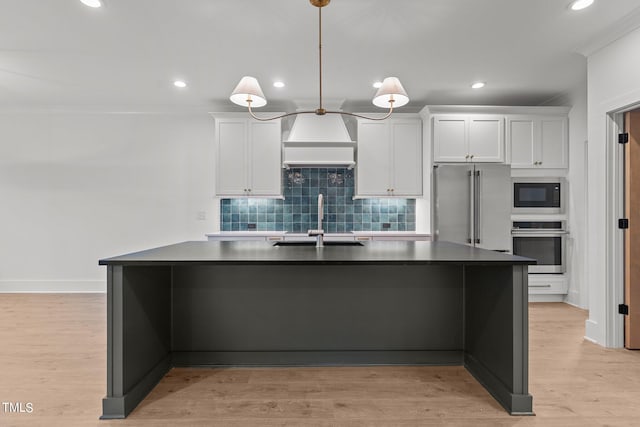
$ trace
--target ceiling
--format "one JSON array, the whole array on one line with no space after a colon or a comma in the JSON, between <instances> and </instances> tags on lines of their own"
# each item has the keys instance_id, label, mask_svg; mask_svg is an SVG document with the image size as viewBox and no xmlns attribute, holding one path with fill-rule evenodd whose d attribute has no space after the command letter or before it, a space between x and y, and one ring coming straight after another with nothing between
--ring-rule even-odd
<instances>
[{"instance_id":1,"label":"ceiling","mask_svg":"<svg viewBox=\"0 0 640 427\"><path fill-rule=\"evenodd\" d=\"M269 102L263 111L294 110L294 100L316 100L318 92L317 9L306 0L107 0L104 8L90 9L76 0L0 0L0 108L34 108L195 109L209 111L240 111L227 98L243 74L257 77ZM323 9L323 50L324 98L343 103L347 110L376 111L370 100L376 92L371 83L393 74L401 79L412 101L404 110L417 111L426 104L550 105L586 79L586 58L579 53L640 25L640 0L597 0L592 7L575 13L566 8L570 0L335 0ZM485 80L488 86L478 91L470 88L471 82ZM173 87L172 81L183 78L189 85L184 90ZM278 78L287 84L280 90L271 85Z\"/></svg>"}]
</instances>

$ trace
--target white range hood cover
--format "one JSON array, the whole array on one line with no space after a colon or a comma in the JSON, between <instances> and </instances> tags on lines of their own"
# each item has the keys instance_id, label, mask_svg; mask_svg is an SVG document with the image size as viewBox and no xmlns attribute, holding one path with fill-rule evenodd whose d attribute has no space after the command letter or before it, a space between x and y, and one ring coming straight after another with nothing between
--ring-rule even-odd
<instances>
[{"instance_id":1,"label":"white range hood cover","mask_svg":"<svg viewBox=\"0 0 640 427\"><path fill-rule=\"evenodd\" d=\"M344 147L328 146L322 147L318 146L298 147L284 147L283 158L283 165L285 168L298 167L314 168L339 167L345 167L350 169L355 166L354 154L354 150L353 146Z\"/></svg>"},{"instance_id":2,"label":"white range hood cover","mask_svg":"<svg viewBox=\"0 0 640 427\"><path fill-rule=\"evenodd\" d=\"M293 124L288 139L284 142L297 143L353 143L350 137L344 122L340 114L328 114L320 116L315 114L298 114Z\"/></svg>"}]
</instances>

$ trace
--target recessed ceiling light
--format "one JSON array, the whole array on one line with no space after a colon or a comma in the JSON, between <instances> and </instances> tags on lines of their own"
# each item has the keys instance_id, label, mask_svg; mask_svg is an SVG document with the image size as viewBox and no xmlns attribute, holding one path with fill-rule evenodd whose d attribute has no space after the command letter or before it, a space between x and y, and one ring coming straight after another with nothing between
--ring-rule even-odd
<instances>
[{"instance_id":1,"label":"recessed ceiling light","mask_svg":"<svg viewBox=\"0 0 640 427\"><path fill-rule=\"evenodd\" d=\"M80 0L83 4L89 7L96 8L98 8L102 6L102 1L100 0Z\"/></svg>"},{"instance_id":2,"label":"recessed ceiling light","mask_svg":"<svg viewBox=\"0 0 640 427\"><path fill-rule=\"evenodd\" d=\"M279 88L283 88L285 85L285 83L281 81L275 81L273 84L274 87Z\"/></svg>"},{"instance_id":3,"label":"recessed ceiling light","mask_svg":"<svg viewBox=\"0 0 640 427\"><path fill-rule=\"evenodd\" d=\"M186 88L187 86L186 82L185 82L181 80L175 80L173 83L175 87L182 88Z\"/></svg>"},{"instance_id":4,"label":"recessed ceiling light","mask_svg":"<svg viewBox=\"0 0 640 427\"><path fill-rule=\"evenodd\" d=\"M576 0L571 3L570 8L575 11L581 10L586 8L590 6L594 3L594 0Z\"/></svg>"},{"instance_id":5,"label":"recessed ceiling light","mask_svg":"<svg viewBox=\"0 0 640 427\"><path fill-rule=\"evenodd\" d=\"M373 83L373 87L377 89L381 87L382 86L382 82L381 81L377 81Z\"/></svg>"},{"instance_id":6,"label":"recessed ceiling light","mask_svg":"<svg viewBox=\"0 0 640 427\"><path fill-rule=\"evenodd\" d=\"M484 87L485 85L485 83L483 82L476 82L471 85L471 87L474 89L479 89Z\"/></svg>"}]
</instances>

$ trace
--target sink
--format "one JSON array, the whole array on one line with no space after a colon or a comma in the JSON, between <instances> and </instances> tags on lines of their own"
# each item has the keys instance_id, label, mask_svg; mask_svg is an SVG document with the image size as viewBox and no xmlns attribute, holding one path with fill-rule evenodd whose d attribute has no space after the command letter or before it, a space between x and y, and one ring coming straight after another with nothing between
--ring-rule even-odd
<instances>
[{"instance_id":1,"label":"sink","mask_svg":"<svg viewBox=\"0 0 640 427\"><path fill-rule=\"evenodd\" d=\"M309 247L316 246L316 241L278 241L273 244L273 246L307 246ZM364 246L363 243L354 241L324 241L323 244L325 246Z\"/></svg>"}]
</instances>

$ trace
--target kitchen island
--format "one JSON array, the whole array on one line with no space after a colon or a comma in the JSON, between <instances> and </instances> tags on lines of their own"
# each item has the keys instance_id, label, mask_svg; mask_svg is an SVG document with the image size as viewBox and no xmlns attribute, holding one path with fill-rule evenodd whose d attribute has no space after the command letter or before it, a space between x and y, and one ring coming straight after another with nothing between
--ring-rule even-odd
<instances>
[{"instance_id":1,"label":"kitchen island","mask_svg":"<svg viewBox=\"0 0 640 427\"><path fill-rule=\"evenodd\" d=\"M107 394L103 401L103 418L125 418L173 366L253 366L410 364L415 365L462 365L512 414L532 414L532 397L528 393L528 343L527 272L531 259L445 242L374 242L317 248L313 246L276 246L268 242L197 242L181 243L101 260L99 264L107 266Z\"/></svg>"}]
</instances>

